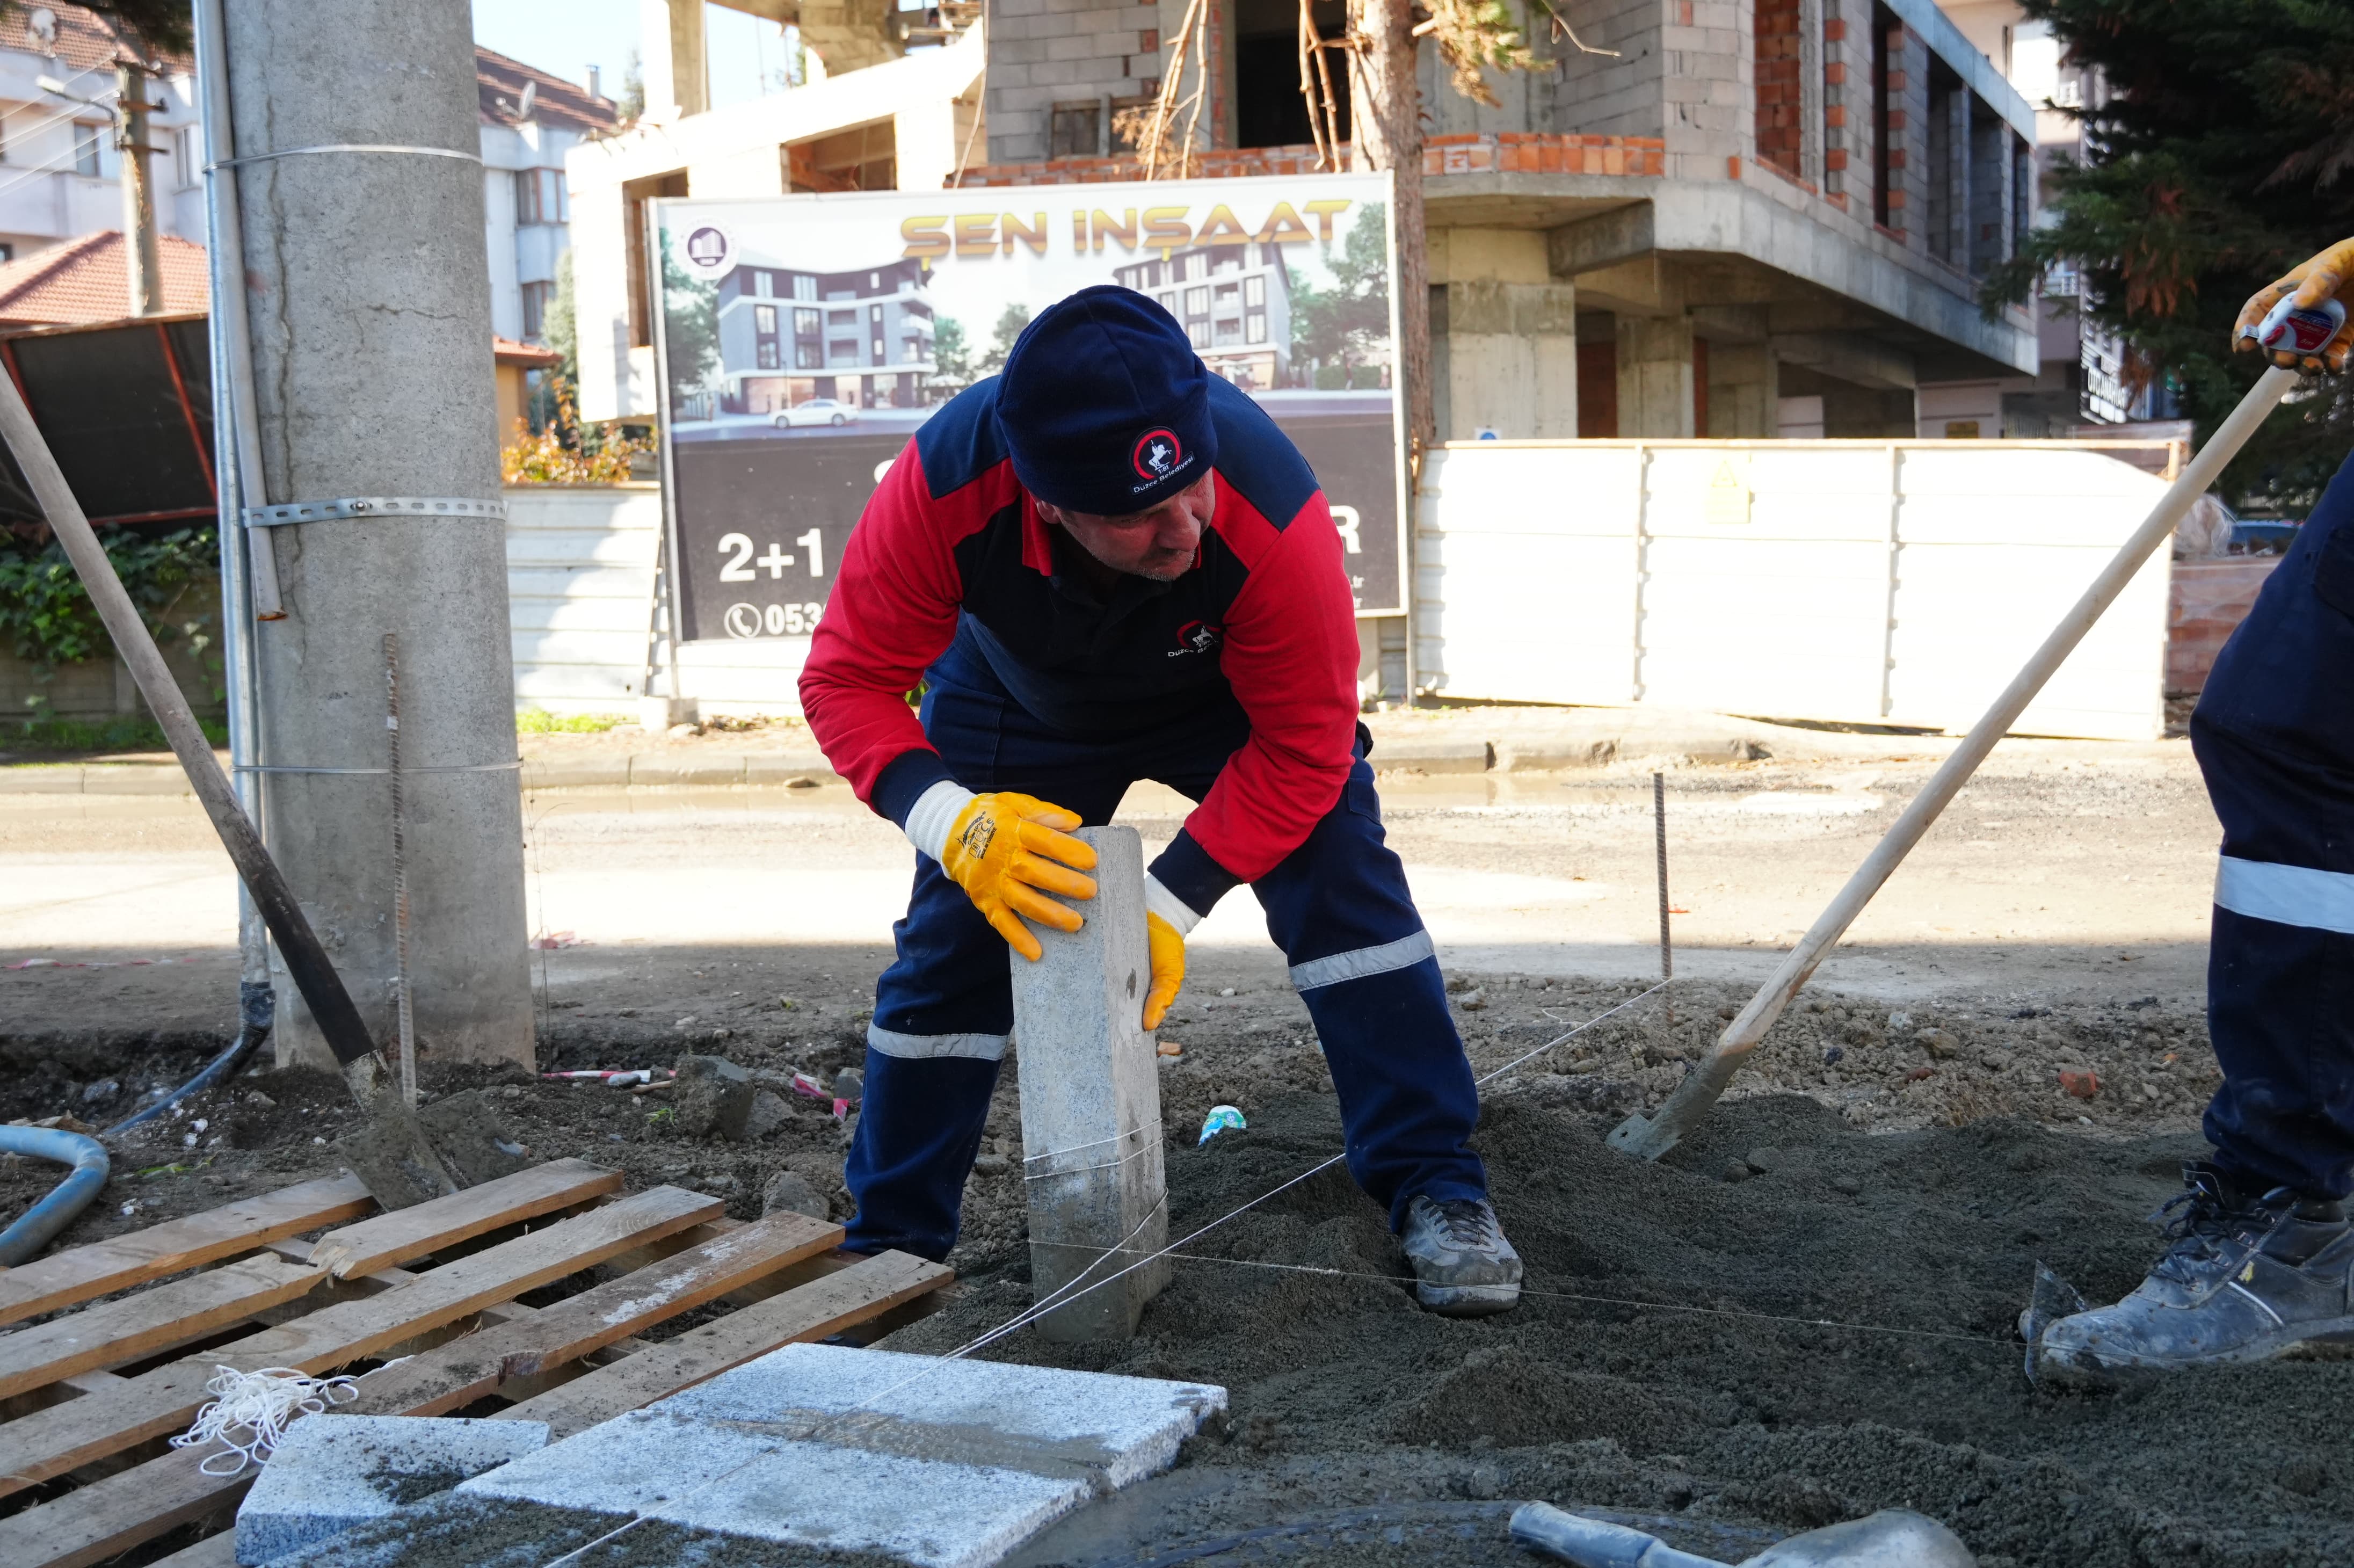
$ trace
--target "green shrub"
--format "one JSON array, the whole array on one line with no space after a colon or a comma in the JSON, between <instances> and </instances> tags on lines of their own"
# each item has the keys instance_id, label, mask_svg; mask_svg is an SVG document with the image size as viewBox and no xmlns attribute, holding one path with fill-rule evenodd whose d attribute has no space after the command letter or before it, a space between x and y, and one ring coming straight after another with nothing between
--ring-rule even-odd
<instances>
[{"instance_id":1,"label":"green shrub","mask_svg":"<svg viewBox=\"0 0 2354 1568\"><path fill-rule=\"evenodd\" d=\"M621 725L638 722L633 716L622 715L578 715L558 716L538 707L518 711L515 719L517 732L524 734L574 733L603 733Z\"/></svg>"}]
</instances>

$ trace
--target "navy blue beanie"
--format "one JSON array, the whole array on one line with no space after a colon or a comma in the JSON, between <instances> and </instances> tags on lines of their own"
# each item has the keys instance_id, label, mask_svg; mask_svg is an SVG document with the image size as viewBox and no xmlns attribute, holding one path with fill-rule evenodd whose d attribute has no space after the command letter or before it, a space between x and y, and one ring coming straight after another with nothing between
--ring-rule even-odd
<instances>
[{"instance_id":1,"label":"navy blue beanie","mask_svg":"<svg viewBox=\"0 0 2354 1568\"><path fill-rule=\"evenodd\" d=\"M1208 407L1210 374L1176 321L1150 297L1114 284L1082 290L1044 311L1025 328L1008 355L997 396L997 417L1017 478L1033 495L1060 508L1118 516L1148 510L1202 479L1216 458Z\"/></svg>"}]
</instances>

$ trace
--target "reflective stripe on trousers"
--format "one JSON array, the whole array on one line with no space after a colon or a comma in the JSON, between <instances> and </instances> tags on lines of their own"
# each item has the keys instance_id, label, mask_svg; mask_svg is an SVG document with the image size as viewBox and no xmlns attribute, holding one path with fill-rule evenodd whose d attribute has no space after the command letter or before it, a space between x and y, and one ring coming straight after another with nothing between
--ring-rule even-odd
<instances>
[{"instance_id":1,"label":"reflective stripe on trousers","mask_svg":"<svg viewBox=\"0 0 2354 1568\"><path fill-rule=\"evenodd\" d=\"M2220 857L2213 900L2217 906L2243 916L2285 925L2354 935L2354 874L2267 862L2253 861L2227 855Z\"/></svg>"}]
</instances>

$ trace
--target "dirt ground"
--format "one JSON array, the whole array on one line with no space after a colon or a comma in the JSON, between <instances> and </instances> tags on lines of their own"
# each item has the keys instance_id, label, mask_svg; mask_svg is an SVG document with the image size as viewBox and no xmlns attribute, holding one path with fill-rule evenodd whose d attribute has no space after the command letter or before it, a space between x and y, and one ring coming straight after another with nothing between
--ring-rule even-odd
<instances>
[{"instance_id":1,"label":"dirt ground","mask_svg":"<svg viewBox=\"0 0 2354 1568\"><path fill-rule=\"evenodd\" d=\"M2108 1395L2047 1395L2025 1383L2012 1325L2039 1258L2100 1299L2129 1288L2156 1251L2147 1213L2171 1191L2215 1077L2198 997L2214 828L2181 748L2020 748L1988 769L1876 907L1859 945L1785 1019L1704 1132L1656 1166L1608 1153L1600 1139L1628 1110L1657 1103L1929 768L1928 758L1681 769L1673 775L1679 952L1672 1028L1655 995L1495 1077L1479 1135L1504 1222L1529 1263L1529 1298L1508 1318L1454 1323L1416 1312L1381 1215L1333 1169L1193 1239L1134 1342L1078 1352L1017 1332L985 1354L1225 1384L1234 1409L1171 1473L1070 1520L1024 1551L1023 1564L1166 1563L1184 1542L1214 1559L1389 1565L1526 1563L1501 1529L1514 1499L1614 1510L1730 1561L1789 1531L1897 1504L1946 1520L1988 1563L2096 1568L2354 1564L2354 1489L2341 1466L2354 1367L2318 1361L2196 1375ZM843 1213L843 1125L784 1081L856 1064L882 945L757 938L818 893L905 887L905 847L836 803L603 800L539 816L535 851L548 877L728 864L707 923L668 943L632 938L620 893L551 913L585 943L538 952L541 1067L668 1065L684 1051L723 1054L765 1075L789 1108L776 1132L744 1145L684 1138L657 1096L427 1064L429 1094L481 1085L537 1156L578 1156L718 1195L747 1217L779 1171L797 1171ZM1648 771L1604 769L1532 780L1391 781L1390 829L1426 896L1472 1063L1490 1074L1636 995L1655 966ZM209 875L186 821L152 805L0 814L0 868L45 872L44 905L0 903L0 960L186 958L175 967L0 969L0 1119L67 1110L103 1124L216 1050L234 958L173 898L168 877ZM1306 1013L1272 952L1241 939L1204 943L1164 1036L1182 1047L1161 1069L1174 1235L1208 1224L1339 1151L1337 1110ZM329 1140L352 1122L337 1082L316 1070L264 1065L127 1144L105 1196L65 1239L83 1242L334 1169ZM953 1304L889 1340L894 1349L947 1351L1017 1315L1028 1303L1015 1054L1003 1075L968 1202ZM85 895L117 927L117 940L27 940ZM48 1169L0 1160L0 1213L43 1191ZM1241 1107L1250 1127L1194 1146L1203 1114L1220 1102ZM126 939L145 909L196 938L181 948ZM699 1561L695 1542L659 1542L612 1562ZM1175 824L1160 807L1134 813L1150 840Z\"/></svg>"}]
</instances>

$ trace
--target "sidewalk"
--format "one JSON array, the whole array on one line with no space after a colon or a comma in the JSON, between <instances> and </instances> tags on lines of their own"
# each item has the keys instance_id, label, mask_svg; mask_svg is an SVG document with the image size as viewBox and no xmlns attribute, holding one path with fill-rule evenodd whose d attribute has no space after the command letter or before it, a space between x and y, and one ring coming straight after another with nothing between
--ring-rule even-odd
<instances>
[{"instance_id":1,"label":"sidewalk","mask_svg":"<svg viewBox=\"0 0 2354 1568\"><path fill-rule=\"evenodd\" d=\"M1915 735L1868 735L1804 728L1682 710L1469 706L1391 710L1366 715L1376 771L1436 775L1575 769L1646 762L1657 766L1725 765L1750 761L1864 760L1940 756L1955 743L1951 736ZM652 735L631 725L599 734L527 734L520 737L522 787L527 790L593 788L811 788L842 782L799 721L779 721L755 730L707 730L699 734ZM21 758L0 761L0 794L176 795L188 793L186 779L165 753L137 753L102 759L53 763Z\"/></svg>"}]
</instances>

